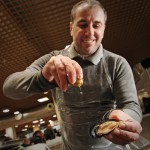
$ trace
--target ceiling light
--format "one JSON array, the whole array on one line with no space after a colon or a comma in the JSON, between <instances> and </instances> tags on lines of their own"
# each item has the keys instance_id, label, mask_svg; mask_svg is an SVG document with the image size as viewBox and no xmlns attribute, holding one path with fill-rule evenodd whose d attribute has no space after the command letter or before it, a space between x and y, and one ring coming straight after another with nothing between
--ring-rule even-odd
<instances>
[{"instance_id":1,"label":"ceiling light","mask_svg":"<svg viewBox=\"0 0 150 150\"><path fill-rule=\"evenodd\" d=\"M51 120L49 120L49 123L53 126L54 126L54 122Z\"/></svg>"},{"instance_id":2,"label":"ceiling light","mask_svg":"<svg viewBox=\"0 0 150 150\"><path fill-rule=\"evenodd\" d=\"M22 131L27 131L26 127L25 129L22 129Z\"/></svg>"},{"instance_id":3,"label":"ceiling light","mask_svg":"<svg viewBox=\"0 0 150 150\"><path fill-rule=\"evenodd\" d=\"M40 122L44 121L42 120L44 119L40 119Z\"/></svg>"},{"instance_id":4,"label":"ceiling light","mask_svg":"<svg viewBox=\"0 0 150 150\"><path fill-rule=\"evenodd\" d=\"M44 94L48 94L48 92L44 92Z\"/></svg>"},{"instance_id":5,"label":"ceiling light","mask_svg":"<svg viewBox=\"0 0 150 150\"><path fill-rule=\"evenodd\" d=\"M35 123L33 124L40 122L37 120L36 120L31 123Z\"/></svg>"},{"instance_id":6,"label":"ceiling light","mask_svg":"<svg viewBox=\"0 0 150 150\"><path fill-rule=\"evenodd\" d=\"M20 113L19 111L15 111L14 114L16 115Z\"/></svg>"},{"instance_id":7,"label":"ceiling light","mask_svg":"<svg viewBox=\"0 0 150 150\"><path fill-rule=\"evenodd\" d=\"M25 125L25 128L28 128L28 125Z\"/></svg>"},{"instance_id":8,"label":"ceiling light","mask_svg":"<svg viewBox=\"0 0 150 150\"><path fill-rule=\"evenodd\" d=\"M5 109L4 108L3 113L7 113L11 110L8 109Z\"/></svg>"},{"instance_id":9,"label":"ceiling light","mask_svg":"<svg viewBox=\"0 0 150 150\"><path fill-rule=\"evenodd\" d=\"M48 97L45 97L40 99L36 100L39 102L44 102L49 100L49 98Z\"/></svg>"},{"instance_id":10,"label":"ceiling light","mask_svg":"<svg viewBox=\"0 0 150 150\"><path fill-rule=\"evenodd\" d=\"M46 121L42 121L41 123L40 121L40 124L44 124L45 122Z\"/></svg>"}]
</instances>

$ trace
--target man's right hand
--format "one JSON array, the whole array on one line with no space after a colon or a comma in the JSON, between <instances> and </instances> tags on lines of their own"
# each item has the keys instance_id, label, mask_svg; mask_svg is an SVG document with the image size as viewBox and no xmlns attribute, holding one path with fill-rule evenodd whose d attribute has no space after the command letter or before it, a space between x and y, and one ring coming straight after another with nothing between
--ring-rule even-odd
<instances>
[{"instance_id":1,"label":"man's right hand","mask_svg":"<svg viewBox=\"0 0 150 150\"><path fill-rule=\"evenodd\" d=\"M83 78L83 74L81 66L75 61L66 56L58 55L59 56L55 56L51 57L51 58L43 68L42 73L45 78L46 79L50 82L52 82L54 80L60 88L61 90L66 91L68 87L68 83L73 84L75 83L77 79L81 79Z\"/></svg>"}]
</instances>

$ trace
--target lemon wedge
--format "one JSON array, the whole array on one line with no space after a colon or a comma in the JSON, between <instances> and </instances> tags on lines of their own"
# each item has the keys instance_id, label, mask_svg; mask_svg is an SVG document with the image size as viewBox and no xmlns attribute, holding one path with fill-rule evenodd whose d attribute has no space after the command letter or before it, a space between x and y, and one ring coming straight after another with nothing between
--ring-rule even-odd
<instances>
[{"instance_id":1,"label":"lemon wedge","mask_svg":"<svg viewBox=\"0 0 150 150\"><path fill-rule=\"evenodd\" d=\"M74 86L81 87L83 84L83 79L77 79L77 81L72 85Z\"/></svg>"}]
</instances>

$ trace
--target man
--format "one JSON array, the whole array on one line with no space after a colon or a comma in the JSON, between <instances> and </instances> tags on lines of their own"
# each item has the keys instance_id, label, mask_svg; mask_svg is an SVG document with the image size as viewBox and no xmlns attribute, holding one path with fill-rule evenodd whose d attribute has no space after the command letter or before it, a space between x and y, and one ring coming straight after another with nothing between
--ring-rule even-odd
<instances>
[{"instance_id":1,"label":"man","mask_svg":"<svg viewBox=\"0 0 150 150\"><path fill-rule=\"evenodd\" d=\"M47 128L44 132L44 133L46 140L50 140L55 138L55 134L54 130L53 130L51 125L49 124L48 123Z\"/></svg>"},{"instance_id":2,"label":"man","mask_svg":"<svg viewBox=\"0 0 150 150\"><path fill-rule=\"evenodd\" d=\"M133 141L137 140L142 129L140 122L142 118L142 114L138 103L136 90L131 68L124 58L108 51L103 48L101 42L103 38L107 16L105 9L97 0L83 0L76 4L73 8L71 12L70 32L73 39L73 41L71 45L63 50L59 51L54 51L42 57L29 66L25 71L14 74L7 78L4 84L4 94L11 98L20 99L37 93L46 91L51 89L56 107L60 119L59 120L61 128L61 132L64 145L64 150L102 150L100 149L111 150L130 149L128 144ZM119 126L110 133L100 138L91 137L91 130L102 118L120 120L123 122ZM83 80L83 84L80 88L73 86L77 79Z\"/></svg>"},{"instance_id":3,"label":"man","mask_svg":"<svg viewBox=\"0 0 150 150\"><path fill-rule=\"evenodd\" d=\"M46 143L46 141L43 133L41 132L43 131L38 130L34 132L33 135L33 136L30 141L31 145L34 144L42 143Z\"/></svg>"}]
</instances>

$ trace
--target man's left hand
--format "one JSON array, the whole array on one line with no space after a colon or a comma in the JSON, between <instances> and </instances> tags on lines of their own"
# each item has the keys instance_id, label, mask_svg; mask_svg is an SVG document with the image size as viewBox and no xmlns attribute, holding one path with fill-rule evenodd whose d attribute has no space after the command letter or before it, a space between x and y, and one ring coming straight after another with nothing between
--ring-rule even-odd
<instances>
[{"instance_id":1,"label":"man's left hand","mask_svg":"<svg viewBox=\"0 0 150 150\"><path fill-rule=\"evenodd\" d=\"M137 121L124 112L120 110L115 110L111 112L109 116L109 119L122 120L122 122L119 126L119 127L115 129L110 133L110 134L103 136L107 139L116 144L123 145L128 144L134 141L138 140L140 134L142 130L141 124Z\"/></svg>"}]
</instances>

